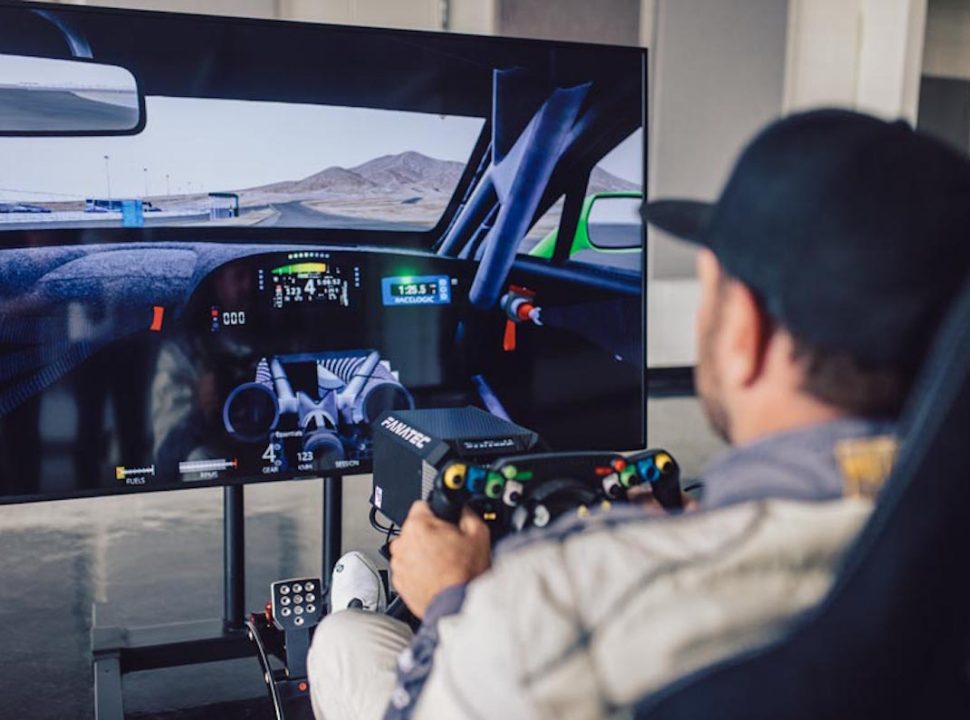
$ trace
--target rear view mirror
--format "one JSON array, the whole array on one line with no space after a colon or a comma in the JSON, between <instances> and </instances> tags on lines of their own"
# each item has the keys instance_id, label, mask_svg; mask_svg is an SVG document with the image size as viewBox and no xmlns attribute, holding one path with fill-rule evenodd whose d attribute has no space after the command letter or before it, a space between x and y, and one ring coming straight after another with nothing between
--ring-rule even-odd
<instances>
[{"instance_id":1,"label":"rear view mirror","mask_svg":"<svg viewBox=\"0 0 970 720\"><path fill-rule=\"evenodd\" d=\"M125 135L138 133L144 126L144 103L134 75L125 68L80 60L68 60L0 54L0 136Z\"/></svg>"},{"instance_id":2,"label":"rear view mirror","mask_svg":"<svg viewBox=\"0 0 970 720\"><path fill-rule=\"evenodd\" d=\"M642 244L642 222L640 212L643 199L639 193L599 193L592 198L592 202L588 204L587 229L590 244L599 249L615 250L640 248Z\"/></svg>"}]
</instances>

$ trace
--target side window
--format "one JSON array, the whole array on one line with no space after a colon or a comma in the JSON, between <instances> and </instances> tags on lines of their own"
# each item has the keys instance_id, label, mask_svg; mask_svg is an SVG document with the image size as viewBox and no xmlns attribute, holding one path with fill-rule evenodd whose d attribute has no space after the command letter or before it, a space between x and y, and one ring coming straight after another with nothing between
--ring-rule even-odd
<instances>
[{"instance_id":1,"label":"side window","mask_svg":"<svg viewBox=\"0 0 970 720\"><path fill-rule=\"evenodd\" d=\"M537 220L520 244L517 250L518 254L528 255L550 259L554 248L565 200L563 195Z\"/></svg>"},{"instance_id":2,"label":"side window","mask_svg":"<svg viewBox=\"0 0 970 720\"><path fill-rule=\"evenodd\" d=\"M576 228L569 249L569 261L609 268L640 272L642 267L642 251L643 233L640 212L643 196L642 190L643 160L642 129L634 132L599 161L592 171L585 192ZM533 226L518 248L518 253L551 260L558 239L565 199L561 197Z\"/></svg>"}]
</instances>

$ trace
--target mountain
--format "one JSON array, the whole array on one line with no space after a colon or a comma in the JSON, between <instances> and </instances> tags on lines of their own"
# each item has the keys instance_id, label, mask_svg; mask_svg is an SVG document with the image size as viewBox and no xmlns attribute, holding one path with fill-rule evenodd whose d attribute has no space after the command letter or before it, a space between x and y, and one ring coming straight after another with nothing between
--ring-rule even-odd
<instances>
[{"instance_id":1,"label":"mountain","mask_svg":"<svg viewBox=\"0 0 970 720\"><path fill-rule=\"evenodd\" d=\"M463 163L436 159L414 151L397 154L382 156L350 168L333 166L299 180L280 182L240 191L242 195L250 197L267 194L288 196L292 199L320 199L377 195L392 198L410 198L434 195L451 196L465 168ZM596 167L591 174L589 192L620 191L638 191L639 186Z\"/></svg>"},{"instance_id":2,"label":"mountain","mask_svg":"<svg viewBox=\"0 0 970 720\"><path fill-rule=\"evenodd\" d=\"M458 162L438 160L416 152L405 152L397 155L386 155L367 162L352 169L357 174L380 187L389 188L410 188L416 191L423 190L440 193L452 193L464 170L464 165Z\"/></svg>"},{"instance_id":3,"label":"mountain","mask_svg":"<svg viewBox=\"0 0 970 720\"><path fill-rule=\"evenodd\" d=\"M641 191L640 185L628 181L612 174L604 170L599 167L595 167L591 173L588 194L599 192L630 191Z\"/></svg>"},{"instance_id":4,"label":"mountain","mask_svg":"<svg viewBox=\"0 0 970 720\"><path fill-rule=\"evenodd\" d=\"M463 163L435 159L416 152L406 152L398 154L382 156L351 168L331 167L299 180L280 182L240 191L244 194L270 193L302 198L371 195L402 195L451 194L458 182L464 169Z\"/></svg>"}]
</instances>

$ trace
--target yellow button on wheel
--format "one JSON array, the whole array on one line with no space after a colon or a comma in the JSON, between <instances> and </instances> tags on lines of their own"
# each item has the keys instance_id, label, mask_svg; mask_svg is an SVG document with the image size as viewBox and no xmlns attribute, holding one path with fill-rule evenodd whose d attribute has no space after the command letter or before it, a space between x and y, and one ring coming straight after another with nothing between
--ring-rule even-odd
<instances>
[{"instance_id":1,"label":"yellow button on wheel","mask_svg":"<svg viewBox=\"0 0 970 720\"><path fill-rule=\"evenodd\" d=\"M446 488L453 490L461 489L465 484L466 466L462 463L455 463L446 468L443 477L443 482Z\"/></svg>"}]
</instances>

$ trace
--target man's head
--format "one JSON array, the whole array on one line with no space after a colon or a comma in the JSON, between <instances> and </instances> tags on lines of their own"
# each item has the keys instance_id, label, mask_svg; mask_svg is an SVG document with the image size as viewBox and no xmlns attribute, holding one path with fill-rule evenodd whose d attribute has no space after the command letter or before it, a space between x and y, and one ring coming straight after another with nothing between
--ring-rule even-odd
<instances>
[{"instance_id":1,"label":"man's head","mask_svg":"<svg viewBox=\"0 0 970 720\"><path fill-rule=\"evenodd\" d=\"M673 200L649 204L647 218L662 228L704 246L697 260L702 299L698 317L698 392L716 429L730 441L745 441L772 431L801 426L843 415L890 418L897 416L942 316L970 268L970 161L901 123L887 123L855 113L827 110L793 116L769 126L744 150L716 206Z\"/></svg>"}]
</instances>

